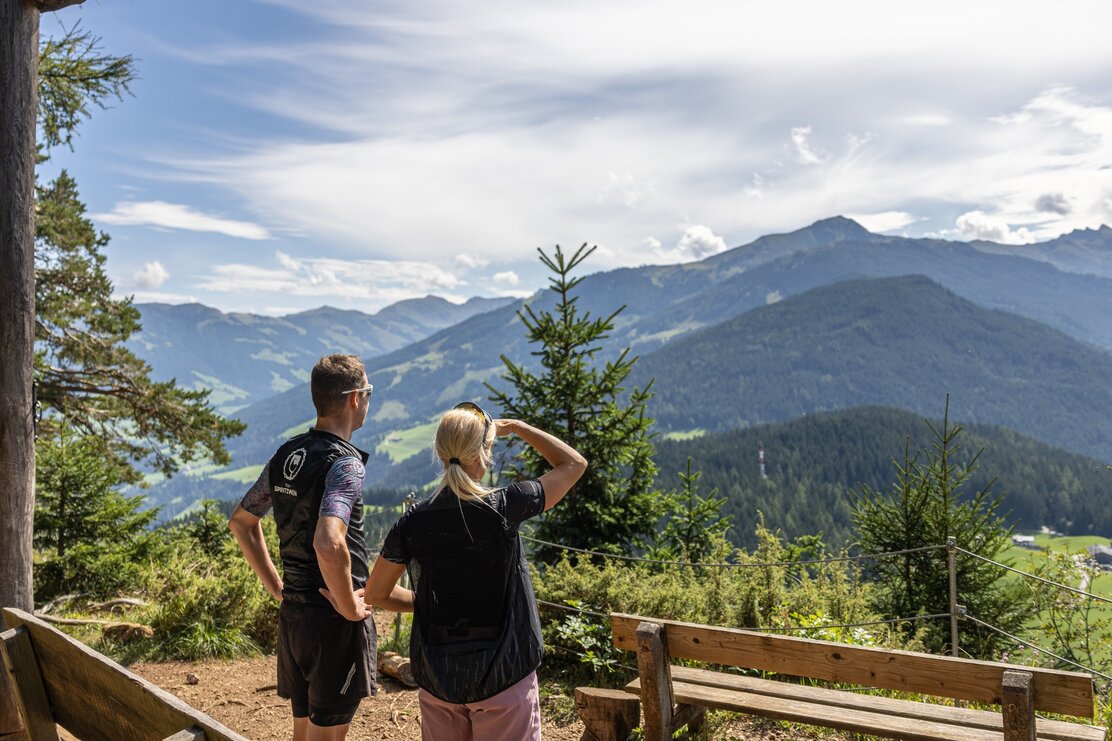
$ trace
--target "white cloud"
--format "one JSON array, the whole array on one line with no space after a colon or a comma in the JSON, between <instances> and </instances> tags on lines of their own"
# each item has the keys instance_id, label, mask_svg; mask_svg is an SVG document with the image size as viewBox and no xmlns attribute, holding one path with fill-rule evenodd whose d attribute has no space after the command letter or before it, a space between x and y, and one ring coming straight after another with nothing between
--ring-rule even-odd
<instances>
[{"instance_id":1,"label":"white cloud","mask_svg":"<svg viewBox=\"0 0 1112 741\"><path fill-rule=\"evenodd\" d=\"M160 261L146 262L143 268L135 272L133 276L133 280L136 285L142 288L149 289L159 288L169 279L170 275Z\"/></svg>"},{"instance_id":2,"label":"white cloud","mask_svg":"<svg viewBox=\"0 0 1112 741\"><path fill-rule=\"evenodd\" d=\"M171 304L198 303L198 298L194 295L169 292L149 291L138 291L129 294L135 303L166 303Z\"/></svg>"},{"instance_id":3,"label":"white cloud","mask_svg":"<svg viewBox=\"0 0 1112 741\"><path fill-rule=\"evenodd\" d=\"M254 223L227 219L197 212L187 206L159 201L124 201L117 204L111 212L92 214L92 217L105 223L119 225L142 225L162 228L201 232L212 232L252 240L269 239L270 235L266 228Z\"/></svg>"},{"instance_id":4,"label":"white cloud","mask_svg":"<svg viewBox=\"0 0 1112 741\"><path fill-rule=\"evenodd\" d=\"M901 211L887 211L873 214L845 214L845 216L857 222L870 232L882 233L902 228L922 220L911 213Z\"/></svg>"},{"instance_id":5,"label":"white cloud","mask_svg":"<svg viewBox=\"0 0 1112 741\"><path fill-rule=\"evenodd\" d=\"M955 224L959 233L964 240L983 240L1006 244L1027 244L1035 241L1034 236L1024 226L1014 231L1009 224L998 216L990 215L978 210L961 214L957 219Z\"/></svg>"},{"instance_id":6,"label":"white cloud","mask_svg":"<svg viewBox=\"0 0 1112 741\"><path fill-rule=\"evenodd\" d=\"M517 286L520 282L520 278L516 272L512 271L497 272L492 278L494 283L505 286Z\"/></svg>"},{"instance_id":7,"label":"white cloud","mask_svg":"<svg viewBox=\"0 0 1112 741\"><path fill-rule=\"evenodd\" d=\"M452 299L460 299L450 292L464 283L456 276L430 263L410 261L359 260L341 260L329 258L310 258L296 259L279 251L274 258L279 267L234 263L216 265L194 285L194 289L220 293L258 293L362 301L364 310L374 310L401 300L434 293Z\"/></svg>"},{"instance_id":8,"label":"white cloud","mask_svg":"<svg viewBox=\"0 0 1112 741\"><path fill-rule=\"evenodd\" d=\"M491 6L433 0L429 3L269 0L313 19L312 33L277 40L233 39L183 55L192 64L225 65L244 86L225 95L283 124L280 135L267 128L230 143L220 137L194 155L183 146L158 169L249 205L254 220L277 233L297 232L348 255L426 262L462 276L493 263L525 276L536 245L605 244L587 265L591 270L643 262L647 256L694 259L701 241L663 251L646 233L673 245L675 224L708 224L740 241L841 213L862 214L868 228L924 231L921 221L952 224L955 209L991 215L1007 226L1006 239L1043 238L1111 218L1112 181L1109 112L1112 96L1100 82L1112 74L1105 36L1112 6L1082 0L1086 24L1042 4L962 3L946 0L921 8L910 25L897 8L857 2L807 5L808 24L791 23L798 7L772 5L754 16L737 3L697 0L679 14L671 3L599 0ZM1071 212L1039 211L1040 196L1067 193ZM994 228L971 217L965 225L973 234ZM317 285L344 277L320 268ZM628 33L632 14L638 18L638 33Z\"/></svg>"},{"instance_id":9,"label":"white cloud","mask_svg":"<svg viewBox=\"0 0 1112 741\"><path fill-rule=\"evenodd\" d=\"M478 269L486 267L490 262L477 256L466 254L459 254L455 256L454 261L457 267L465 269Z\"/></svg>"},{"instance_id":10,"label":"white cloud","mask_svg":"<svg viewBox=\"0 0 1112 741\"><path fill-rule=\"evenodd\" d=\"M818 164L822 162L824 157L809 144L808 139L812 132L812 127L809 125L804 127L793 127L791 130L791 138L796 150L798 159L801 163L808 164Z\"/></svg>"},{"instance_id":11,"label":"white cloud","mask_svg":"<svg viewBox=\"0 0 1112 741\"><path fill-rule=\"evenodd\" d=\"M677 249L683 254L689 255L697 260L725 251L727 246L723 238L714 234L710 228L702 225L694 225L687 228L677 245Z\"/></svg>"}]
</instances>

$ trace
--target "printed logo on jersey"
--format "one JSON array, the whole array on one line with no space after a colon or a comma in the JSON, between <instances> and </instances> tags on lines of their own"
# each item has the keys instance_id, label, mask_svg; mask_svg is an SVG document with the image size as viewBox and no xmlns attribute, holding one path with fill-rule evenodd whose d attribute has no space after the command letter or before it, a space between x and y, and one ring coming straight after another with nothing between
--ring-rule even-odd
<instances>
[{"instance_id":1,"label":"printed logo on jersey","mask_svg":"<svg viewBox=\"0 0 1112 741\"><path fill-rule=\"evenodd\" d=\"M306 457L306 449L301 448L294 451L288 455L283 465L283 474L286 479L291 481L296 477L305 461Z\"/></svg>"}]
</instances>

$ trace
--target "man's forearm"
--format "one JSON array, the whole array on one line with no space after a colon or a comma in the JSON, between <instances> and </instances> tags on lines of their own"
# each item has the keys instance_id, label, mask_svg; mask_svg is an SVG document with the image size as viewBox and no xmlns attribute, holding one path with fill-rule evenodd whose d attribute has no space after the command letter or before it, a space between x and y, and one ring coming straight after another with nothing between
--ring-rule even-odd
<instances>
[{"instance_id":1,"label":"man's forearm","mask_svg":"<svg viewBox=\"0 0 1112 741\"><path fill-rule=\"evenodd\" d=\"M360 607L356 601L353 589L350 555L345 545L341 543L332 547L316 549L318 564L328 590L333 595L334 603L339 611L346 616L360 613Z\"/></svg>"},{"instance_id":2,"label":"man's forearm","mask_svg":"<svg viewBox=\"0 0 1112 741\"><path fill-rule=\"evenodd\" d=\"M260 525L248 526L233 520L231 527L240 549L248 563L269 593L276 599L281 600L283 583L271 558L265 542L265 537Z\"/></svg>"}]
</instances>

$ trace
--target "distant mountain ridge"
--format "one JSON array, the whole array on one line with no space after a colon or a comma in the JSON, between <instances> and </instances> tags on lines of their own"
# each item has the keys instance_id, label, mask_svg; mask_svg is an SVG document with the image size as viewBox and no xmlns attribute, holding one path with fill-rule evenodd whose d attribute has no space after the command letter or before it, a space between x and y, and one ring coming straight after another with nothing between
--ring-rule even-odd
<instances>
[{"instance_id":1,"label":"distant mountain ridge","mask_svg":"<svg viewBox=\"0 0 1112 741\"><path fill-rule=\"evenodd\" d=\"M663 430L743 428L766 422L789 420L805 414L864 405L896 406L926 415L940 407L948 393L953 397L952 408L966 421L1006 426L1058 446L1112 462L1112 353L1085 344L1040 323L999 310L986 309L960 297L921 275L851 281L823 286L678 339L641 358L629 380L640 386L655 378L655 395L649 410Z\"/></svg>"},{"instance_id":2,"label":"distant mountain ridge","mask_svg":"<svg viewBox=\"0 0 1112 741\"><path fill-rule=\"evenodd\" d=\"M397 302L373 314L324 306L316 309L280 317L240 313L227 313L199 304L136 304L141 314L142 331L131 338L127 346L150 363L156 380L175 378L185 387L212 389L211 402L220 410L227 413L307 381L309 370L321 355L331 352L352 353L367 358L390 352L470 317L511 303L513 299L474 298L463 304L454 304L440 297L431 296Z\"/></svg>"},{"instance_id":3,"label":"distant mountain ridge","mask_svg":"<svg viewBox=\"0 0 1112 741\"><path fill-rule=\"evenodd\" d=\"M579 309L600 317L626 305L599 356L602 361L630 345L648 370L654 356L699 331L709 331L756 310L791 305L792 298L835 282L920 274L951 291L950 299L1026 317L1030 320L1013 338L1030 331L1033 339L1052 326L1076 340L1062 346L1089 359L1112 348L1112 278L1060 270L1047 261L1015 256L1012 246L1001 246L1000 255L968 243L874 235L852 221L838 216L786 234L770 235L698 262L613 270L584 276L576 291ZM540 311L554 305L553 293L544 289L528 298L475 314L385 354L364 357L376 390L369 421L353 441L371 453L367 482L387 481L399 486L408 476L376 449L388 438L398 438L463 398L484 402L489 394L484 381L502 387L500 353L529 367L534 361L517 313L525 303ZM238 467L260 464L282 436L304 425L314 416L307 387L298 384L274 394L235 413L249 425L244 435L228 442ZM928 390L909 388L903 398L840 400L839 405L882 403L934 411L947 390L954 392L956 405L969 402L968 386L945 388L945 384ZM1105 404L1099 391L1088 388L1059 407L1043 406L1062 433L1069 420L1091 420L1092 416L1072 417L1091 390L1096 404L1080 412L1084 415ZM662 405L661 429L723 428L722 410L739 407L733 400L705 419L680 420ZM1088 421L1071 437L1053 437L1059 445L1101 456L1108 442L1093 439ZM1085 234L1089 250L1112 249L1112 230L1100 229ZM1018 381L1039 386L1041 370L1028 363ZM809 413L829 407L821 394L793 413ZM926 314L908 315L908 326L941 321ZM1004 424L980 408L971 418ZM1047 437L1027 423L1025 431L1042 439ZM784 417L754 417L743 424ZM977 383L993 385L991 373ZM328 348L360 352L358 346ZM413 462L414 475L428 474ZM817 309L819 315L837 306ZM291 361L286 377L297 367ZM327 340L337 345L342 336ZM312 365L306 355L305 372Z\"/></svg>"},{"instance_id":4,"label":"distant mountain ridge","mask_svg":"<svg viewBox=\"0 0 1112 741\"><path fill-rule=\"evenodd\" d=\"M994 254L1006 254L1038 260L1052 264L1064 271L1096 275L1112 279L1112 227L1102 225L1095 229L1076 229L1053 240L1026 245L1002 245L994 242L976 241L969 243L976 249Z\"/></svg>"},{"instance_id":5,"label":"distant mountain ridge","mask_svg":"<svg viewBox=\"0 0 1112 741\"><path fill-rule=\"evenodd\" d=\"M851 220L837 216L787 234L771 235L696 263L619 269L585 276L577 291L579 309L600 317L625 304L602 356L628 345L645 355L693 331L703 329L819 286L850 279L922 273L970 301L1030 317L1060 329L1084 341L1112 348L1112 279L1064 272L1045 262L976 250L966 243L937 240L916 240L872 234ZM458 399L484 400L489 394L483 382L499 383L500 354L528 365L532 360L522 324L515 314L522 304L518 302L469 319L391 353L367 360L368 373L377 390L374 415L364 433L364 443L372 447L383 433L424 423ZM250 427L243 437L232 442L233 450L256 457L272 446L276 434L312 416L307 390L295 388L243 410L239 415ZM553 293L544 289L526 300L539 311L554 305Z\"/></svg>"}]
</instances>

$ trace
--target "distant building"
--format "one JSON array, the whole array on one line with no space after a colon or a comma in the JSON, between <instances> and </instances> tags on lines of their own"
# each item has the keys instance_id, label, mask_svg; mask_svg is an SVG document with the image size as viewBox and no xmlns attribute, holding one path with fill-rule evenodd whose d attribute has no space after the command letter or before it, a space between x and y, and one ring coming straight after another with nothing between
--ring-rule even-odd
<instances>
[{"instance_id":1,"label":"distant building","mask_svg":"<svg viewBox=\"0 0 1112 741\"><path fill-rule=\"evenodd\" d=\"M1034 536L1028 535L1012 535L1012 541L1013 545L1024 548L1031 549L1037 549L1038 547L1035 542Z\"/></svg>"},{"instance_id":2,"label":"distant building","mask_svg":"<svg viewBox=\"0 0 1112 741\"><path fill-rule=\"evenodd\" d=\"M1104 565L1112 565L1112 547L1101 545L1093 545L1086 549L1090 557L1099 564Z\"/></svg>"}]
</instances>

